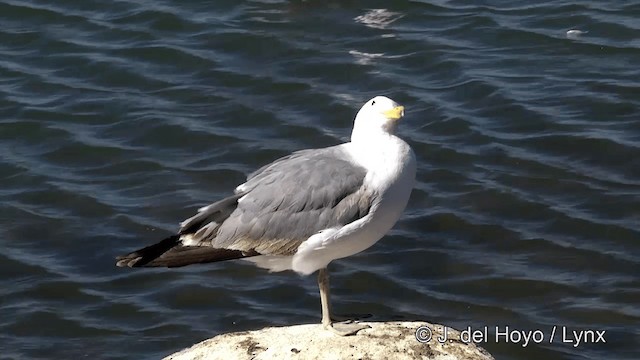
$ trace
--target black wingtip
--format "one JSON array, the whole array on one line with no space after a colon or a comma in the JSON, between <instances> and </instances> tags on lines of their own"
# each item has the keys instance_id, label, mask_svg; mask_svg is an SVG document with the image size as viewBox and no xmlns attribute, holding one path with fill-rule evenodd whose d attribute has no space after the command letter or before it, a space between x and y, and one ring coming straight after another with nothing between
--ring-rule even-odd
<instances>
[{"instance_id":1,"label":"black wingtip","mask_svg":"<svg viewBox=\"0 0 640 360\"><path fill-rule=\"evenodd\" d=\"M253 250L246 251L193 246L181 246L180 235L175 235L165 239L160 242L138 250L128 254L116 257L116 267L140 267L180 267L194 264L215 262L242 258L261 255Z\"/></svg>"},{"instance_id":2,"label":"black wingtip","mask_svg":"<svg viewBox=\"0 0 640 360\"><path fill-rule=\"evenodd\" d=\"M142 267L150 263L175 246L179 245L179 235L173 235L157 243L135 251L134 252L116 257L116 267Z\"/></svg>"}]
</instances>

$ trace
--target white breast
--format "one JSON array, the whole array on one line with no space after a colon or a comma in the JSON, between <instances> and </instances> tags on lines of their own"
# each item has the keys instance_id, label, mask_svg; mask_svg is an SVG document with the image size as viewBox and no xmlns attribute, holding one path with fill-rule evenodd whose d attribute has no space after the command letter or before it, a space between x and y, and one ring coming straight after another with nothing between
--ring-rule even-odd
<instances>
[{"instance_id":1,"label":"white breast","mask_svg":"<svg viewBox=\"0 0 640 360\"><path fill-rule=\"evenodd\" d=\"M353 255L367 249L378 241L392 228L405 208L415 181L416 167L415 156L407 143L392 135L388 135L373 147L367 148L353 147L353 143L345 144L352 155L355 162L369 170L364 181L365 185L376 191L378 195L368 215L341 228L328 229L310 237L300 246L291 263L293 270L303 274L309 274L321 268L325 267L333 260Z\"/></svg>"},{"instance_id":2,"label":"white breast","mask_svg":"<svg viewBox=\"0 0 640 360\"><path fill-rule=\"evenodd\" d=\"M370 237L377 237L371 245L389 231L400 217L406 206L415 183L416 167L415 155L407 143L395 136L389 135L384 144L379 144L377 151L368 152L365 162L369 172L365 180L365 184L377 190L380 196L379 202L372 212L372 220L369 226L370 232L377 234Z\"/></svg>"}]
</instances>

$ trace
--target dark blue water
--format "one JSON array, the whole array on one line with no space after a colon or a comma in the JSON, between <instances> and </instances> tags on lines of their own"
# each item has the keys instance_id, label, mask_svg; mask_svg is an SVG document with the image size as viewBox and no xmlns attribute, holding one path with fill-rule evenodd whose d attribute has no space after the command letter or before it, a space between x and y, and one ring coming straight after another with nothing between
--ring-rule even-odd
<instances>
[{"instance_id":1,"label":"dark blue water","mask_svg":"<svg viewBox=\"0 0 640 360\"><path fill-rule=\"evenodd\" d=\"M332 289L336 312L373 312L376 320L421 319L460 328L503 327L525 331L542 330L547 340L554 325L572 330L606 330L606 344L539 343L526 345L491 340L481 344L498 359L639 359L640 349L640 4L636 1L290 1L155 1L0 0L0 329L0 357L21 359L70 358L158 358L217 334L267 326L320 322L320 304L315 278L286 273L271 274L240 261L170 270L132 270L115 268L113 257L163 238L201 206L225 196L252 170L294 150L332 145L348 140L355 111L370 97L384 94L405 105L407 113L399 132L412 146L418 158L418 182L404 216L389 235L368 251L333 264ZM579 30L585 33L568 39L568 30Z\"/></svg>"}]
</instances>

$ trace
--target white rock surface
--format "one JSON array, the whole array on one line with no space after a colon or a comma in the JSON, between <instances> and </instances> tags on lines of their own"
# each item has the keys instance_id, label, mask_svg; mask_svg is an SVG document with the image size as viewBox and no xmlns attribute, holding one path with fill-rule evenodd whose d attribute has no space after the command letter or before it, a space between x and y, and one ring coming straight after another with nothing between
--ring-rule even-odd
<instances>
[{"instance_id":1,"label":"white rock surface","mask_svg":"<svg viewBox=\"0 0 640 360\"><path fill-rule=\"evenodd\" d=\"M460 333L452 328L447 329L449 341L443 344L435 340L442 334L443 326L420 322L361 322L372 327L361 331L357 335L344 337L336 335L323 329L320 324L311 324L282 327L273 327L252 331L222 334L201 342L189 348L169 356L165 360L206 360L252 359L256 360L269 359L359 359L363 360L384 359L480 360L493 360L492 356L480 347L460 341ZM432 340L422 343L416 340L416 329L426 325L432 330Z\"/></svg>"}]
</instances>

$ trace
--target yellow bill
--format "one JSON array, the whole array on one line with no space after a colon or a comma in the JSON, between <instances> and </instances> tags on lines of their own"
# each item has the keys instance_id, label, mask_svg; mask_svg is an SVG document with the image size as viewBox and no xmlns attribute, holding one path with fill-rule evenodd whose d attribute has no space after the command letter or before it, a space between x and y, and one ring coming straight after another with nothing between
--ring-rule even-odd
<instances>
[{"instance_id":1,"label":"yellow bill","mask_svg":"<svg viewBox=\"0 0 640 360\"><path fill-rule=\"evenodd\" d=\"M390 119L395 120L397 120L404 116L404 106L397 106L392 109L383 112L384 115Z\"/></svg>"}]
</instances>

